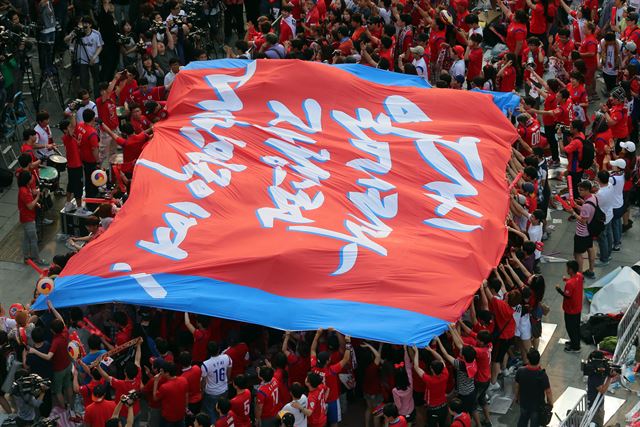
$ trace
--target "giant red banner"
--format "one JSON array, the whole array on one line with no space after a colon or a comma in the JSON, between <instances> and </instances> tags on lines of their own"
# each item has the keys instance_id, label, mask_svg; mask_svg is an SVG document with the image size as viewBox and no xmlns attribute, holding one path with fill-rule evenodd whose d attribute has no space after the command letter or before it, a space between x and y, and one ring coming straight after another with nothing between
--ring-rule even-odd
<instances>
[{"instance_id":1,"label":"giant red banner","mask_svg":"<svg viewBox=\"0 0 640 427\"><path fill-rule=\"evenodd\" d=\"M357 72L317 63L261 60L257 61L214 61L197 64L180 72L168 98L170 119L155 125L154 136L136 165L131 196L107 231L70 260L49 298L59 306L117 301L194 312L292 330L332 327L351 335L396 343L425 344L459 317L490 270L499 260L507 238L504 223L508 202L504 169L517 133L486 94L415 87L412 78L360 66Z\"/></svg>"}]
</instances>

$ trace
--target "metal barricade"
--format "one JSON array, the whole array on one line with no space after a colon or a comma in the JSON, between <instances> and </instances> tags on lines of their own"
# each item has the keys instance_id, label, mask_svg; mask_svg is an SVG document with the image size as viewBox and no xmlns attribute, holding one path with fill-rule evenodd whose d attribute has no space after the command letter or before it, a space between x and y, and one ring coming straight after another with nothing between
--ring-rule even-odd
<instances>
[{"instance_id":1,"label":"metal barricade","mask_svg":"<svg viewBox=\"0 0 640 427\"><path fill-rule=\"evenodd\" d=\"M588 405L586 392L582 397L576 404L568 413L565 419L561 420L560 427L580 427L582 419L584 418L584 416L588 411Z\"/></svg>"},{"instance_id":2,"label":"metal barricade","mask_svg":"<svg viewBox=\"0 0 640 427\"><path fill-rule=\"evenodd\" d=\"M631 304L627 309L618 326L617 333L617 341L612 363L622 365L627 358L629 352L635 343L640 331L640 291L636 296ZM590 410L587 410L586 393L583 398L570 412L565 420L561 423L561 427L588 427L595 416L599 406L604 403L604 394L598 394ZM620 381L624 388L628 388L629 384L625 377L621 376Z\"/></svg>"}]
</instances>

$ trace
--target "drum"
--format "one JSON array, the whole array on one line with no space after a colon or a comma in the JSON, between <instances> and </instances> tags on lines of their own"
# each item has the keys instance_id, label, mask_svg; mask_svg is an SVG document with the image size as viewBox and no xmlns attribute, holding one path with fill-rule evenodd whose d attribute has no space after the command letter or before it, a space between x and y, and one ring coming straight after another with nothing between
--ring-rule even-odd
<instances>
[{"instance_id":1,"label":"drum","mask_svg":"<svg viewBox=\"0 0 640 427\"><path fill-rule=\"evenodd\" d=\"M67 165L67 161L66 157L63 156L58 154L54 154L49 157L47 161L47 165L54 167L58 172L62 172L66 170Z\"/></svg>"},{"instance_id":2,"label":"drum","mask_svg":"<svg viewBox=\"0 0 640 427\"><path fill-rule=\"evenodd\" d=\"M121 119L125 119L128 115L125 107L123 106L118 106L120 107L116 107L116 113L118 118Z\"/></svg>"},{"instance_id":3,"label":"drum","mask_svg":"<svg viewBox=\"0 0 640 427\"><path fill-rule=\"evenodd\" d=\"M44 185L49 186L53 186L53 184L57 182L59 176L59 172L56 168L48 166L40 167L39 173L40 175L40 180Z\"/></svg>"},{"instance_id":4,"label":"drum","mask_svg":"<svg viewBox=\"0 0 640 427\"><path fill-rule=\"evenodd\" d=\"M112 155L109 160L111 165L119 165L123 164L123 154L121 153L117 153L113 155Z\"/></svg>"}]
</instances>

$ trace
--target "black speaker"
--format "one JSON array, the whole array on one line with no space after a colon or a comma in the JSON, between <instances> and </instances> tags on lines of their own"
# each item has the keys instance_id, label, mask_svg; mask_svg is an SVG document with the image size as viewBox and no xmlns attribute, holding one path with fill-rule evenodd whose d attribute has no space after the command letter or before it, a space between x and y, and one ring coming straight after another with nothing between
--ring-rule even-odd
<instances>
[{"instance_id":1,"label":"black speaker","mask_svg":"<svg viewBox=\"0 0 640 427\"><path fill-rule=\"evenodd\" d=\"M0 168L0 189L3 189L11 186L13 181L14 176L13 172L8 169L2 168Z\"/></svg>"}]
</instances>

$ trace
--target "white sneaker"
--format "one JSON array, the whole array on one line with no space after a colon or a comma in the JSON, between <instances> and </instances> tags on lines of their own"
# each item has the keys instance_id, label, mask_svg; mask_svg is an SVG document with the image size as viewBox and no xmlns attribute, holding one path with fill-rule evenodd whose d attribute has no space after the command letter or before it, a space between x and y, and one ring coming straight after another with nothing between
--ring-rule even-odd
<instances>
[{"instance_id":1,"label":"white sneaker","mask_svg":"<svg viewBox=\"0 0 640 427\"><path fill-rule=\"evenodd\" d=\"M501 388L499 383L497 382L495 383L491 383L487 389L487 393L490 393L498 391Z\"/></svg>"},{"instance_id":2,"label":"white sneaker","mask_svg":"<svg viewBox=\"0 0 640 427\"><path fill-rule=\"evenodd\" d=\"M502 371L503 376L506 377L510 377L514 375L515 375L517 368L513 366L511 367L506 369Z\"/></svg>"},{"instance_id":3,"label":"white sneaker","mask_svg":"<svg viewBox=\"0 0 640 427\"><path fill-rule=\"evenodd\" d=\"M53 224L53 220L46 218L45 217L42 221L43 224L45 225L49 225Z\"/></svg>"},{"instance_id":4,"label":"white sneaker","mask_svg":"<svg viewBox=\"0 0 640 427\"><path fill-rule=\"evenodd\" d=\"M75 213L78 215L83 216L88 216L92 214L93 214L93 212L86 209L87 208L82 207L78 209L77 209Z\"/></svg>"},{"instance_id":5,"label":"white sneaker","mask_svg":"<svg viewBox=\"0 0 640 427\"><path fill-rule=\"evenodd\" d=\"M75 204L72 202L66 202L63 210L65 212L72 212L77 209L76 208Z\"/></svg>"}]
</instances>

